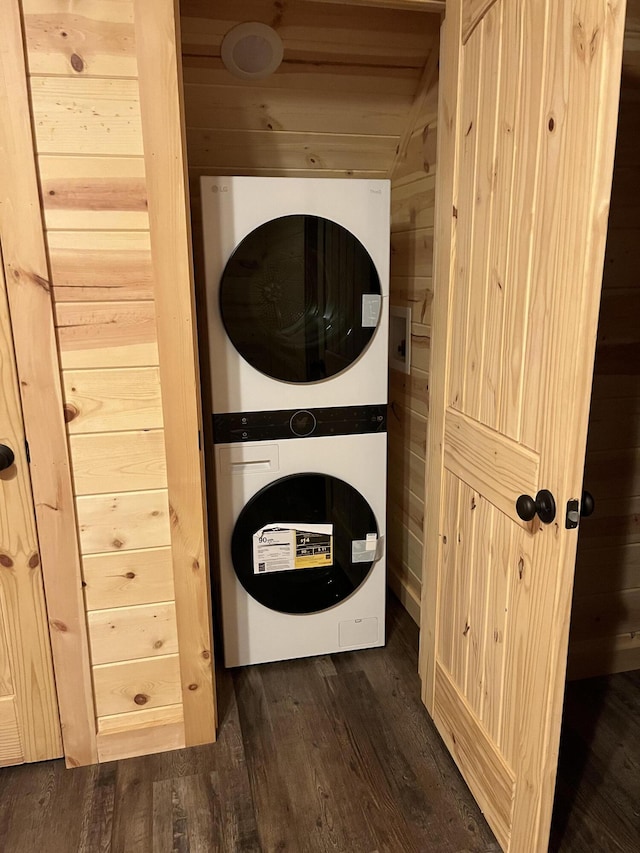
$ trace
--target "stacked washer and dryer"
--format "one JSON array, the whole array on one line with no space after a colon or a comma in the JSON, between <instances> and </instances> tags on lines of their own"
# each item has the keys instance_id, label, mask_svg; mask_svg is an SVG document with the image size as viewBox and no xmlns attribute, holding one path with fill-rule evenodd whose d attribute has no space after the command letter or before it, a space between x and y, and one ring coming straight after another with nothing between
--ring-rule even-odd
<instances>
[{"instance_id":1,"label":"stacked washer and dryer","mask_svg":"<svg viewBox=\"0 0 640 853\"><path fill-rule=\"evenodd\" d=\"M225 665L235 666L384 645L385 622L386 403L387 397L389 261L389 182L371 180L223 177L201 178L215 450L221 604Z\"/></svg>"}]
</instances>

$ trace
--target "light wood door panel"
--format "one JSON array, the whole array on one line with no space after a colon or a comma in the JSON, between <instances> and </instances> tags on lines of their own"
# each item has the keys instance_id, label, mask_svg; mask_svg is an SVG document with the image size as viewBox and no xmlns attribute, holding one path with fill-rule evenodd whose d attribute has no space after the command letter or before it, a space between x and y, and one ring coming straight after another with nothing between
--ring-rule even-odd
<instances>
[{"instance_id":1,"label":"light wood door panel","mask_svg":"<svg viewBox=\"0 0 640 853\"><path fill-rule=\"evenodd\" d=\"M525 853L547 850L557 760L577 531L564 528L567 501L580 496L615 139L625 3L540 0L452 0L443 29L433 335L421 643L422 698L504 850ZM552 523L521 520L516 511L517 497L551 489L558 511Z\"/></svg>"},{"instance_id":2,"label":"light wood door panel","mask_svg":"<svg viewBox=\"0 0 640 853\"><path fill-rule=\"evenodd\" d=\"M59 721L39 554L21 408L15 364L13 342L2 261L0 251L0 443L11 448L16 461L0 473L0 766L59 757L62 753Z\"/></svg>"}]
</instances>

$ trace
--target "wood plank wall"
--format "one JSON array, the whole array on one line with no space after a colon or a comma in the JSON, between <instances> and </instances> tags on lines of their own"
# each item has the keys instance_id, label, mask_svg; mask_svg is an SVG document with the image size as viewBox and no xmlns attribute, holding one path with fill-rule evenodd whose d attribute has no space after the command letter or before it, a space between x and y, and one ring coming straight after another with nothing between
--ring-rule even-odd
<instances>
[{"instance_id":1,"label":"wood plank wall","mask_svg":"<svg viewBox=\"0 0 640 853\"><path fill-rule=\"evenodd\" d=\"M569 677L581 677L640 668L640 154L637 143L640 132L640 0L628 0L619 124L593 388L584 483L596 500L595 515L581 521L576 570L569 661Z\"/></svg>"},{"instance_id":2,"label":"wood plank wall","mask_svg":"<svg viewBox=\"0 0 640 853\"><path fill-rule=\"evenodd\" d=\"M184 746L183 697L179 660L158 342L137 59L133 0L111 0L75 5L63 0L22 0L41 193L50 266L83 569L86 609L97 713L98 755L102 759Z\"/></svg>"},{"instance_id":3,"label":"wood plank wall","mask_svg":"<svg viewBox=\"0 0 640 853\"><path fill-rule=\"evenodd\" d=\"M388 422L389 426L388 555L389 582L415 621L419 622L421 588L424 504L425 461L429 404L429 377L431 324L433 247L438 89L438 50L436 44L425 66L411 114L392 169L391 279L390 296L391 306L411 309L411 361L409 374L390 369Z\"/></svg>"}]
</instances>

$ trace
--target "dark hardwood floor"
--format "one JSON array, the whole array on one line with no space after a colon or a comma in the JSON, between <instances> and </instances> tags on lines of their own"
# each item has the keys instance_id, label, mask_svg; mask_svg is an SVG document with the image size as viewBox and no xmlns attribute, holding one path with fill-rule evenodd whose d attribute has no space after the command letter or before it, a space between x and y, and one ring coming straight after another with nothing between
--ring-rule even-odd
<instances>
[{"instance_id":1,"label":"dark hardwood floor","mask_svg":"<svg viewBox=\"0 0 640 853\"><path fill-rule=\"evenodd\" d=\"M574 682L567 685L550 851L557 853L589 851L594 853L631 853L640 850L640 669L632 672Z\"/></svg>"},{"instance_id":2,"label":"dark hardwood floor","mask_svg":"<svg viewBox=\"0 0 640 853\"><path fill-rule=\"evenodd\" d=\"M394 598L390 598L387 648L219 673L220 736L215 745L67 771L61 761L0 769L0 850L4 853L148 853L191 853L263 851L374 853L490 853L500 850L421 705L416 670L418 630ZM638 706L640 679L635 674L570 685L552 850L597 852L638 851L640 796Z\"/></svg>"}]
</instances>

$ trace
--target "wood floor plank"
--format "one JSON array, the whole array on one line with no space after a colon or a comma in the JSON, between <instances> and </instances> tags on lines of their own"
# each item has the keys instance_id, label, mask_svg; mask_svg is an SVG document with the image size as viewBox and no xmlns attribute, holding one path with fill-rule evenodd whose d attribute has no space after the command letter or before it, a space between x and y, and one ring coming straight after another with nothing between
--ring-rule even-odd
<instances>
[{"instance_id":1,"label":"wood floor plank","mask_svg":"<svg viewBox=\"0 0 640 853\"><path fill-rule=\"evenodd\" d=\"M326 702L327 694L326 686L336 675L325 676L322 671L327 668L327 659L319 666L309 666L309 661L289 661L286 666L261 667L264 690L271 709L272 724L279 733L280 753L284 756L285 772L294 808L305 814L304 824L300 828L310 850L327 851L345 850L368 853L376 847L376 836L371 830L360 799L353 791L354 756L345 752L335 735L335 719Z\"/></svg>"},{"instance_id":2,"label":"wood floor plank","mask_svg":"<svg viewBox=\"0 0 640 853\"><path fill-rule=\"evenodd\" d=\"M116 763L107 763L102 765L89 768L90 779L82 806L82 822L78 853L110 853L112 848L111 841L112 836L116 767Z\"/></svg>"},{"instance_id":3,"label":"wood floor plank","mask_svg":"<svg viewBox=\"0 0 640 853\"><path fill-rule=\"evenodd\" d=\"M153 799L153 818L152 822L153 828L152 845L153 853L160 853L174 849L172 801L172 779L162 779L153 783L152 795Z\"/></svg>"},{"instance_id":4,"label":"wood floor plank","mask_svg":"<svg viewBox=\"0 0 640 853\"><path fill-rule=\"evenodd\" d=\"M118 762L115 786L112 840L112 853L152 853L153 829L152 825L153 809L153 783L147 771L148 763L145 758L133 758Z\"/></svg>"},{"instance_id":5,"label":"wood floor plank","mask_svg":"<svg viewBox=\"0 0 640 853\"><path fill-rule=\"evenodd\" d=\"M248 767L261 846L263 850L303 850L303 839L298 836L296 816L279 758L279 745L272 726L268 703L262 685L262 679L257 667L247 667L234 674L234 684L238 699L244 746L247 753Z\"/></svg>"}]
</instances>

